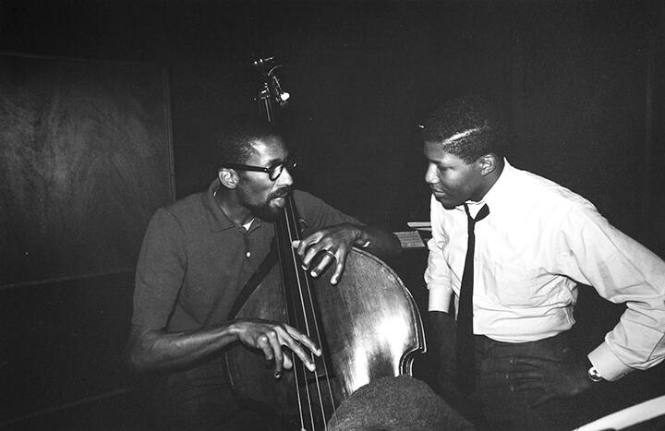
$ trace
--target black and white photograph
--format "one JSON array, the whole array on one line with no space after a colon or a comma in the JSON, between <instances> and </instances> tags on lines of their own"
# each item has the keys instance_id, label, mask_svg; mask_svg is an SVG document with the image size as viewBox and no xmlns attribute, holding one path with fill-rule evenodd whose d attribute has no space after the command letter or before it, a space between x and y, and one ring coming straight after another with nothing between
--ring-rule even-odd
<instances>
[{"instance_id":1,"label":"black and white photograph","mask_svg":"<svg viewBox=\"0 0 665 431\"><path fill-rule=\"evenodd\" d=\"M0 0L0 430L125 431L662 431L665 424L665 1L651 0Z\"/></svg>"}]
</instances>

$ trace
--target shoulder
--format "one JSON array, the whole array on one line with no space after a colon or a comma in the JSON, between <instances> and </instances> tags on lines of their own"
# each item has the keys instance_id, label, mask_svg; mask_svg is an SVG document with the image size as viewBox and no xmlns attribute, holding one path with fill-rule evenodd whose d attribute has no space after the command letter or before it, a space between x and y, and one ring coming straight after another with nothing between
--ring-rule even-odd
<instances>
[{"instance_id":1,"label":"shoulder","mask_svg":"<svg viewBox=\"0 0 665 431\"><path fill-rule=\"evenodd\" d=\"M296 206L301 215L314 214L324 212L341 212L320 198L302 190L294 190L293 195Z\"/></svg>"},{"instance_id":2,"label":"shoulder","mask_svg":"<svg viewBox=\"0 0 665 431\"><path fill-rule=\"evenodd\" d=\"M200 192L185 197L180 199L174 203L165 208L169 212L175 215L180 216L184 216L203 209L203 202L206 197L206 192Z\"/></svg>"},{"instance_id":3,"label":"shoulder","mask_svg":"<svg viewBox=\"0 0 665 431\"><path fill-rule=\"evenodd\" d=\"M335 208L323 200L307 192L300 190L295 190L293 194L295 203L302 221L309 227L313 227L320 228L342 223L362 224L358 220Z\"/></svg>"},{"instance_id":4,"label":"shoulder","mask_svg":"<svg viewBox=\"0 0 665 431\"><path fill-rule=\"evenodd\" d=\"M564 231L574 235L590 223L603 223L602 218L593 204L587 199L567 188L553 181L531 172L512 168L506 176L501 178L498 189L488 202L493 221L497 226L510 227L512 232L529 232L540 235L557 235Z\"/></svg>"},{"instance_id":5,"label":"shoulder","mask_svg":"<svg viewBox=\"0 0 665 431\"><path fill-rule=\"evenodd\" d=\"M166 225L178 224L182 227L187 225L196 224L205 220L205 208L204 201L207 193L203 192L190 195L179 200L167 206L157 209L151 220L151 224Z\"/></svg>"},{"instance_id":6,"label":"shoulder","mask_svg":"<svg viewBox=\"0 0 665 431\"><path fill-rule=\"evenodd\" d=\"M311 208L329 206L324 200L315 196L308 192L301 190L294 190L293 194L294 200L296 204L300 208L306 209L307 208Z\"/></svg>"},{"instance_id":7,"label":"shoulder","mask_svg":"<svg viewBox=\"0 0 665 431\"><path fill-rule=\"evenodd\" d=\"M523 202L536 208L555 214L563 214L569 211L596 211L595 206L587 199L573 191L553 181L533 173L521 170L515 170L512 180L516 193L512 194L514 202Z\"/></svg>"}]
</instances>

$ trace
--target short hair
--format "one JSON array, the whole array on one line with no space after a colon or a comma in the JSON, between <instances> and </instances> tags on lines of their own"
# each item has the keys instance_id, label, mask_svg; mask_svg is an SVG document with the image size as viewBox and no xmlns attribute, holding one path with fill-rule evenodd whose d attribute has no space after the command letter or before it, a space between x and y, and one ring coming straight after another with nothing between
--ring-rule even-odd
<instances>
[{"instance_id":1,"label":"short hair","mask_svg":"<svg viewBox=\"0 0 665 431\"><path fill-rule=\"evenodd\" d=\"M492 153L502 160L504 154L505 138L506 140L504 125L494 104L482 96L465 96L446 101L440 105L428 115L421 126L423 141L428 142L438 142L442 144L445 151L457 156L466 162L471 163L484 155Z\"/></svg>"},{"instance_id":2,"label":"short hair","mask_svg":"<svg viewBox=\"0 0 665 431\"><path fill-rule=\"evenodd\" d=\"M217 135L215 146L216 160L219 167L229 164L245 164L250 157L255 153L251 143L267 138L272 137L282 138L280 134L268 121L255 116L244 115L234 117L224 129L222 132Z\"/></svg>"}]
</instances>

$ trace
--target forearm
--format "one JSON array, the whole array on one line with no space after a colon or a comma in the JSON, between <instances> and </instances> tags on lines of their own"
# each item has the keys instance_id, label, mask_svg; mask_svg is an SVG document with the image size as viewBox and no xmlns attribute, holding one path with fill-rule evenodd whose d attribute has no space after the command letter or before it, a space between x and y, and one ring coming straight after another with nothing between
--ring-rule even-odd
<instances>
[{"instance_id":1,"label":"forearm","mask_svg":"<svg viewBox=\"0 0 665 431\"><path fill-rule=\"evenodd\" d=\"M364 226L353 226L358 232L354 245L362 249L366 250L379 257L384 258L390 258L399 255L401 251L401 247L398 239L394 234L376 226L366 225Z\"/></svg>"},{"instance_id":2,"label":"forearm","mask_svg":"<svg viewBox=\"0 0 665 431\"><path fill-rule=\"evenodd\" d=\"M616 304L625 303L626 307L616 326L606 334L604 341L587 356L604 379L613 381L636 369L643 370L662 362L665 357L665 284L665 261L636 241L613 227L593 209L584 211L568 211L566 223L574 233L561 235L557 249L566 251L556 270L581 283L593 286L600 296Z\"/></svg>"},{"instance_id":3,"label":"forearm","mask_svg":"<svg viewBox=\"0 0 665 431\"><path fill-rule=\"evenodd\" d=\"M132 326L127 349L127 357L129 365L136 371L142 372L147 371L160 371L181 368L211 356L226 346L239 339L232 323L210 329L188 332L168 333L162 330L150 330Z\"/></svg>"},{"instance_id":4,"label":"forearm","mask_svg":"<svg viewBox=\"0 0 665 431\"><path fill-rule=\"evenodd\" d=\"M429 337L428 340L428 344L431 344L436 349L438 349L442 342L442 340L453 340L453 346L456 334L456 325L454 317L448 313L440 311L428 311L426 323Z\"/></svg>"}]
</instances>

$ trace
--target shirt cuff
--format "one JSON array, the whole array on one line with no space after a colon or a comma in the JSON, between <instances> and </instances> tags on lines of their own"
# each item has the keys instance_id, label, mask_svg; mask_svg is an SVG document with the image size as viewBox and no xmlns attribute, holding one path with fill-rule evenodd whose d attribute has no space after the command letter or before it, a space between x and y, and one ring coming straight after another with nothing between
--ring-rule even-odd
<instances>
[{"instance_id":1,"label":"shirt cuff","mask_svg":"<svg viewBox=\"0 0 665 431\"><path fill-rule=\"evenodd\" d=\"M433 288L429 288L429 292L428 311L437 311L448 312L451 298L452 294L452 291L448 289L432 287Z\"/></svg>"},{"instance_id":2,"label":"shirt cuff","mask_svg":"<svg viewBox=\"0 0 665 431\"><path fill-rule=\"evenodd\" d=\"M614 381L618 380L631 372L633 369L622 362L617 357L611 350L606 342L605 342L588 354L589 360L604 380L610 381Z\"/></svg>"}]
</instances>

